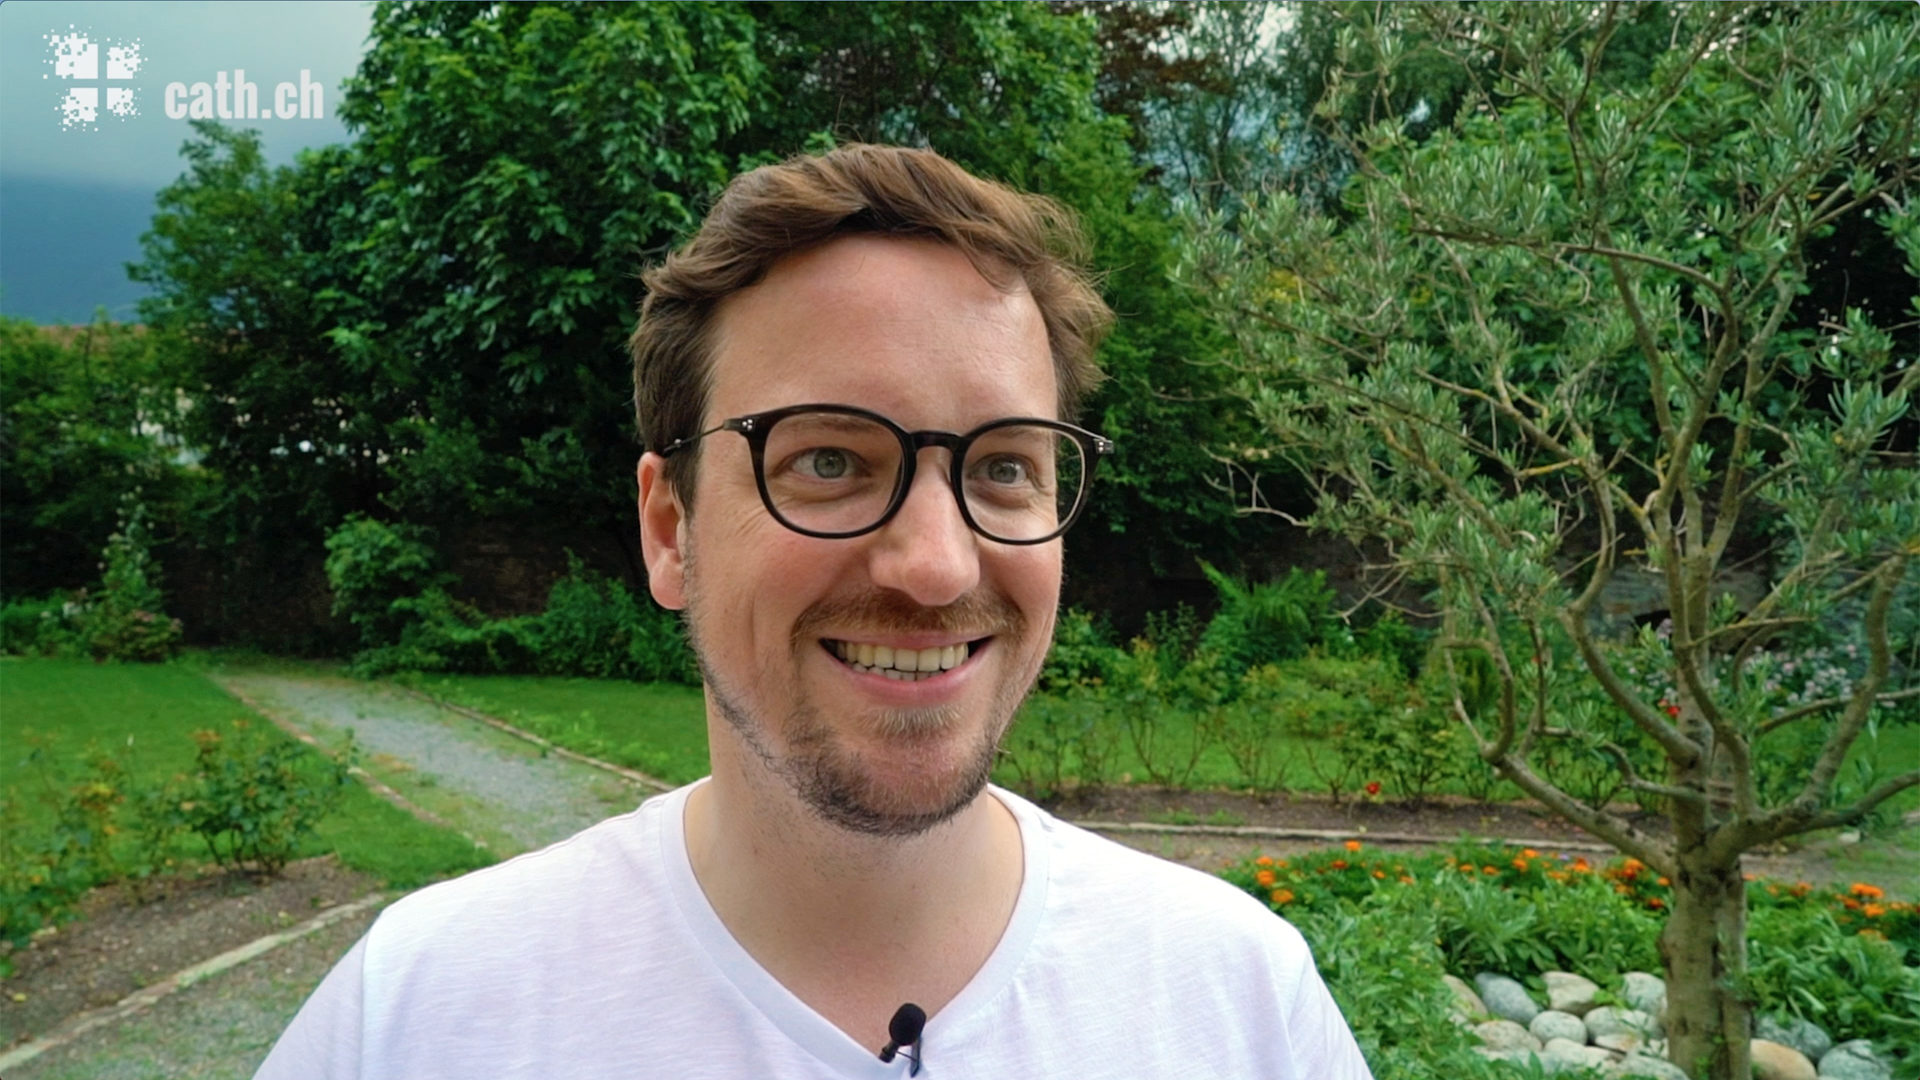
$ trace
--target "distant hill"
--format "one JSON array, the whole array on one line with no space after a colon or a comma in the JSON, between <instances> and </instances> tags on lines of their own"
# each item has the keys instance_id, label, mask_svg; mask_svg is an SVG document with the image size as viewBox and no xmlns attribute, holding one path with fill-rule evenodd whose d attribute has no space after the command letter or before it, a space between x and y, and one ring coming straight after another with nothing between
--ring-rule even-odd
<instances>
[{"instance_id":1,"label":"distant hill","mask_svg":"<svg viewBox=\"0 0 1920 1080\"><path fill-rule=\"evenodd\" d=\"M135 303L150 291L127 280L123 264L140 258L139 236L149 228L156 189L0 174L0 313L43 323L85 323L92 319L96 307L104 305L115 321L136 321Z\"/></svg>"}]
</instances>

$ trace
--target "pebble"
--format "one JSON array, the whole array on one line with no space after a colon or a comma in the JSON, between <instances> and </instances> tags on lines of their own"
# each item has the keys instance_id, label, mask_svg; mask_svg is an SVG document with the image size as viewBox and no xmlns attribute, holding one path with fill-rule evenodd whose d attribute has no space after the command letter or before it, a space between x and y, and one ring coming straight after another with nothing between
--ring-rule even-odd
<instances>
[{"instance_id":1,"label":"pebble","mask_svg":"<svg viewBox=\"0 0 1920 1080\"><path fill-rule=\"evenodd\" d=\"M1667 992L1664 980L1657 976L1643 972L1629 972L1624 977L1622 999L1631 1008L1655 1016L1661 1016L1665 1013Z\"/></svg>"},{"instance_id":2,"label":"pebble","mask_svg":"<svg viewBox=\"0 0 1920 1080\"><path fill-rule=\"evenodd\" d=\"M1649 1040L1637 1031L1619 1031L1593 1036L1592 1041L1594 1045L1613 1051L1626 1054L1642 1050L1650 1050Z\"/></svg>"},{"instance_id":3,"label":"pebble","mask_svg":"<svg viewBox=\"0 0 1920 1080\"><path fill-rule=\"evenodd\" d=\"M1656 1037L1664 1034L1657 1020L1646 1012L1612 1006L1602 1006L1589 1011L1584 1020L1590 1034L1597 1041L1600 1036L1624 1033L1631 1033L1643 1037Z\"/></svg>"},{"instance_id":4,"label":"pebble","mask_svg":"<svg viewBox=\"0 0 1920 1080\"><path fill-rule=\"evenodd\" d=\"M1689 1080L1684 1070L1662 1058L1634 1052L1607 1070L1609 1075L1617 1077L1648 1078L1652 1080Z\"/></svg>"},{"instance_id":5,"label":"pebble","mask_svg":"<svg viewBox=\"0 0 1920 1080\"><path fill-rule=\"evenodd\" d=\"M1891 1080L1891 1068L1876 1057L1869 1040L1853 1040L1834 1047L1820 1058L1818 1076L1825 1080Z\"/></svg>"},{"instance_id":6,"label":"pebble","mask_svg":"<svg viewBox=\"0 0 1920 1080\"><path fill-rule=\"evenodd\" d=\"M1455 1008L1454 1015L1476 1022L1490 1018L1491 1014L1477 993L1461 979L1451 974L1445 974L1442 978L1452 994Z\"/></svg>"},{"instance_id":7,"label":"pebble","mask_svg":"<svg viewBox=\"0 0 1920 1080\"><path fill-rule=\"evenodd\" d=\"M1549 1009L1538 1013L1528 1025L1528 1030L1545 1044L1556 1039L1568 1040L1583 1045L1588 1041L1588 1030L1579 1017L1566 1012Z\"/></svg>"},{"instance_id":8,"label":"pebble","mask_svg":"<svg viewBox=\"0 0 1920 1080\"><path fill-rule=\"evenodd\" d=\"M1813 1063L1804 1055L1790 1047L1764 1039L1753 1039L1750 1043L1753 1080L1818 1080L1818 1073Z\"/></svg>"},{"instance_id":9,"label":"pebble","mask_svg":"<svg viewBox=\"0 0 1920 1080\"><path fill-rule=\"evenodd\" d=\"M1548 1067L1548 1071L1566 1071L1604 1067L1612 1063L1614 1056L1598 1046L1589 1046L1566 1039L1553 1039L1547 1043L1542 1056L1542 1063Z\"/></svg>"},{"instance_id":10,"label":"pebble","mask_svg":"<svg viewBox=\"0 0 1920 1080\"><path fill-rule=\"evenodd\" d=\"M1814 1061L1820 1060L1833 1046L1832 1038L1822 1027L1804 1018L1790 1017L1783 1021L1777 1021L1768 1015L1758 1019L1754 1032L1755 1037L1790 1047Z\"/></svg>"},{"instance_id":11,"label":"pebble","mask_svg":"<svg viewBox=\"0 0 1920 1080\"><path fill-rule=\"evenodd\" d=\"M1474 976L1474 984L1488 1011L1494 1016L1524 1025L1530 1022L1541 1010L1522 984L1505 976L1484 972Z\"/></svg>"},{"instance_id":12,"label":"pebble","mask_svg":"<svg viewBox=\"0 0 1920 1080\"><path fill-rule=\"evenodd\" d=\"M1542 1047L1542 1042L1520 1024L1511 1020L1497 1019L1476 1025L1474 1029L1485 1048L1498 1051L1513 1050L1539 1051Z\"/></svg>"},{"instance_id":13,"label":"pebble","mask_svg":"<svg viewBox=\"0 0 1920 1080\"><path fill-rule=\"evenodd\" d=\"M1591 980L1574 973L1551 971L1543 974L1549 1001L1549 1009L1576 1016L1581 1016L1595 1006L1600 987Z\"/></svg>"}]
</instances>

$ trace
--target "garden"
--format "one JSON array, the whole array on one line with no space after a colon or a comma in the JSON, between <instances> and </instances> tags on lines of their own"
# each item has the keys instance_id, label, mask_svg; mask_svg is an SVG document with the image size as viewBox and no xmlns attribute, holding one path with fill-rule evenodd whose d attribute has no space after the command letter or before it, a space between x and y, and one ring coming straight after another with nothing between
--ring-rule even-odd
<instances>
[{"instance_id":1,"label":"garden","mask_svg":"<svg viewBox=\"0 0 1920 1080\"><path fill-rule=\"evenodd\" d=\"M575 754L669 787L706 773L705 702L681 621L651 602L635 542L629 325L636 252L668 251L727 177L790 152L855 139L930 145L977 172L1049 195L1079 213L1117 323L1085 421L1116 443L1073 534L1051 654L1004 740L993 780L1072 818L1216 873L1301 929L1378 1077L1498 1077L1574 1073L1724 1080L1920 1078L1920 802L1920 287L1920 19L1911 5L1199 3L514 6L383 4L341 111L353 139L270 166L257 133L197 121L131 274L152 289L137 326L46 327L0 318L0 707L0 1002L14 1040L59 1017L38 999L51 955L98 927L143 925L209 896L275 907L405 890L495 861L423 760L365 722L371 693L426 703L437 739L474 717L530 761ZM323 725L234 690L250 678L354 698ZM617 110L584 88L636 86Z\"/></svg>"}]
</instances>

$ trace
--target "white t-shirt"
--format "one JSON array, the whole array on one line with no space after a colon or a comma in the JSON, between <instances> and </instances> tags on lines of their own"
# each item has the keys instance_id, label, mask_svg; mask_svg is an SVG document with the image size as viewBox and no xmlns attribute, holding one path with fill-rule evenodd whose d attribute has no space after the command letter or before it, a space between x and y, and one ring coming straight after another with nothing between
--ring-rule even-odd
<instances>
[{"instance_id":1,"label":"white t-shirt","mask_svg":"<svg viewBox=\"0 0 1920 1080\"><path fill-rule=\"evenodd\" d=\"M789 992L736 942L710 907L690 868L681 820L689 788L682 787L556 845L415 893L392 905L322 983L274 1048L255 1080L306 1078L742 1078L746 1080L894 1080L908 1075L904 1056L887 1065ZM1358 1080L1371 1075L1295 928L1222 880L1120 846L1055 819L1023 799L995 788L1020 824L1025 862L1022 888L1003 938L966 988L924 1026L921 1076L931 1080L1043 1077Z\"/></svg>"}]
</instances>

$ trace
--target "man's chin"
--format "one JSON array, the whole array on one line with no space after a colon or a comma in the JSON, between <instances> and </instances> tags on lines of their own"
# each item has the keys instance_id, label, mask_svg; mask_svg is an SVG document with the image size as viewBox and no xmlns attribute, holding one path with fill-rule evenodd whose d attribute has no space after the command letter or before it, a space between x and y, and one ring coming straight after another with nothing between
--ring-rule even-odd
<instances>
[{"instance_id":1,"label":"man's chin","mask_svg":"<svg viewBox=\"0 0 1920 1080\"><path fill-rule=\"evenodd\" d=\"M875 770L850 762L817 762L790 778L800 799L825 822L850 833L875 837L908 837L920 835L956 817L976 800L987 785L994 757L991 746L957 766L956 770L935 780L922 774L916 779L894 785L875 775Z\"/></svg>"}]
</instances>

